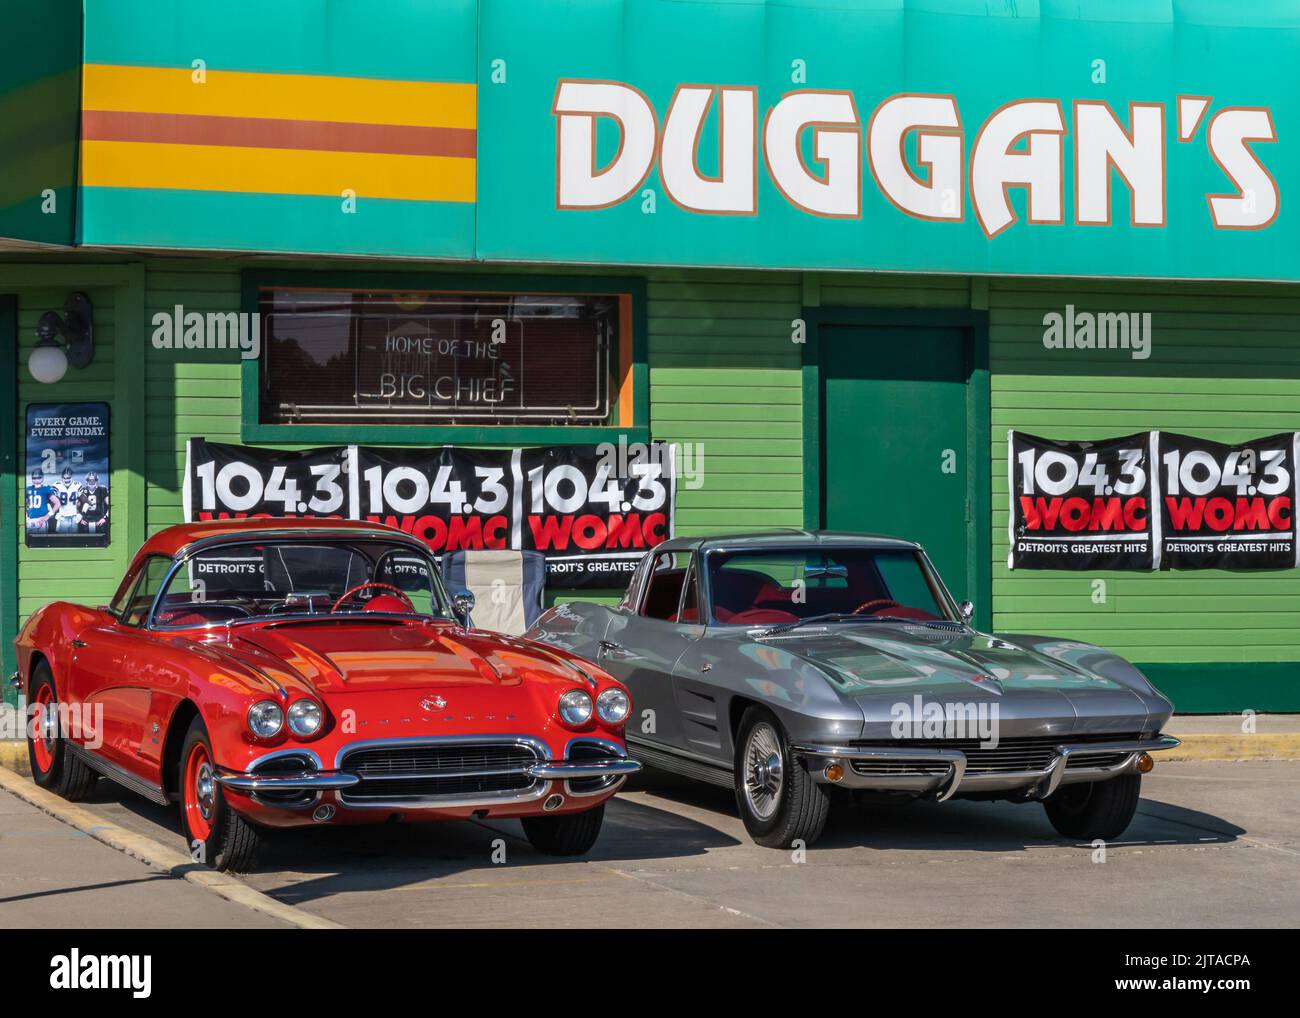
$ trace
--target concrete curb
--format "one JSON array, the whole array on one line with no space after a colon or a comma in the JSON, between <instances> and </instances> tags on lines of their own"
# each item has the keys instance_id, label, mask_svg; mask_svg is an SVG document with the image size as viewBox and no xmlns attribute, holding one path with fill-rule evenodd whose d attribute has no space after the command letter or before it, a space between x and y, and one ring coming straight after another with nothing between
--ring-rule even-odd
<instances>
[{"instance_id":1,"label":"concrete curb","mask_svg":"<svg viewBox=\"0 0 1300 1018\"><path fill-rule=\"evenodd\" d=\"M1207 762L1269 761L1300 760L1300 733L1253 734L1189 733L1175 735L1182 740L1182 745L1175 749L1154 754L1156 762L1188 761Z\"/></svg>"},{"instance_id":2,"label":"concrete curb","mask_svg":"<svg viewBox=\"0 0 1300 1018\"><path fill-rule=\"evenodd\" d=\"M0 787L57 819L111 847L175 877L184 879L229 901L268 915L301 929L344 929L340 924L313 915L254 889L231 875L215 871L194 862L182 853L149 838L108 822L88 810L40 788L8 767L8 761L12 755L11 742L0 743ZM25 743L21 743L23 766L27 765Z\"/></svg>"},{"instance_id":3,"label":"concrete curb","mask_svg":"<svg viewBox=\"0 0 1300 1018\"><path fill-rule=\"evenodd\" d=\"M0 767L5 768L23 776L30 776L30 766L26 742L22 740L0 740Z\"/></svg>"}]
</instances>

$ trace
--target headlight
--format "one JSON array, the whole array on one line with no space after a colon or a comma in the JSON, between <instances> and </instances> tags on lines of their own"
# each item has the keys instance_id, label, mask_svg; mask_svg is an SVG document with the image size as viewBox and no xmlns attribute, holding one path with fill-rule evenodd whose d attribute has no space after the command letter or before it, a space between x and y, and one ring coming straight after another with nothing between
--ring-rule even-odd
<instances>
[{"instance_id":1,"label":"headlight","mask_svg":"<svg viewBox=\"0 0 1300 1018\"><path fill-rule=\"evenodd\" d=\"M321 706L312 700L304 698L298 700L289 707L287 714L288 726L293 734L302 737L312 736L320 729L322 718Z\"/></svg>"},{"instance_id":2,"label":"headlight","mask_svg":"<svg viewBox=\"0 0 1300 1018\"><path fill-rule=\"evenodd\" d=\"M254 735L263 738L269 738L274 736L280 731L283 724L283 713L278 704L272 701L259 701L249 709L247 717L248 726Z\"/></svg>"},{"instance_id":3,"label":"headlight","mask_svg":"<svg viewBox=\"0 0 1300 1018\"><path fill-rule=\"evenodd\" d=\"M592 717L593 703L591 697L584 690L574 689L563 694L559 700L559 714L564 722L572 726L580 726L584 724Z\"/></svg>"},{"instance_id":4,"label":"headlight","mask_svg":"<svg viewBox=\"0 0 1300 1018\"><path fill-rule=\"evenodd\" d=\"M625 720L630 710L630 701L627 695L622 689L612 687L605 690L597 696L596 707L598 715L602 721L612 724L618 724Z\"/></svg>"}]
</instances>

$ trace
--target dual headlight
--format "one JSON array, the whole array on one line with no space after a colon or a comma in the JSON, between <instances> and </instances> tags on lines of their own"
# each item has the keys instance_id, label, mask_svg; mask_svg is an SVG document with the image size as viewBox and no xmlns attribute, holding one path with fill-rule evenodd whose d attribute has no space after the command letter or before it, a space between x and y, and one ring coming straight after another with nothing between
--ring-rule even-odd
<instances>
[{"instance_id":1,"label":"dual headlight","mask_svg":"<svg viewBox=\"0 0 1300 1018\"><path fill-rule=\"evenodd\" d=\"M250 731L260 738L270 738L278 735L286 722L286 714L275 701L264 700L256 703L248 710L247 721ZM319 704L312 699L300 698L289 707L287 713L287 724L291 733L299 737L310 737L320 730L324 714Z\"/></svg>"},{"instance_id":2,"label":"dual headlight","mask_svg":"<svg viewBox=\"0 0 1300 1018\"><path fill-rule=\"evenodd\" d=\"M559 715L566 724L576 727L586 724L591 718L593 710L602 721L609 724L618 724L625 720L630 710L630 700L623 690L611 687L600 693L593 702L592 698L585 690L573 689L563 694L559 701Z\"/></svg>"}]
</instances>

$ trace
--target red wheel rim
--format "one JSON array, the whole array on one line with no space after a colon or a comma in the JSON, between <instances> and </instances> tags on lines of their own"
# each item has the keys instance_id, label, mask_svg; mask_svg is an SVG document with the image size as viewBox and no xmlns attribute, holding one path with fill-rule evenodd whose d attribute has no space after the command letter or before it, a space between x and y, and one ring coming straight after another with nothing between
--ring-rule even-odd
<instances>
[{"instance_id":1,"label":"red wheel rim","mask_svg":"<svg viewBox=\"0 0 1300 1018\"><path fill-rule=\"evenodd\" d=\"M55 722L52 686L43 683L36 693L34 717L38 726L31 741L35 763L42 773L48 772L53 764L53 731Z\"/></svg>"},{"instance_id":2,"label":"red wheel rim","mask_svg":"<svg viewBox=\"0 0 1300 1018\"><path fill-rule=\"evenodd\" d=\"M187 826L194 840L207 841L211 834L216 808L216 786L213 770L207 748L201 743L196 743L192 748L186 762L182 784L182 800Z\"/></svg>"}]
</instances>

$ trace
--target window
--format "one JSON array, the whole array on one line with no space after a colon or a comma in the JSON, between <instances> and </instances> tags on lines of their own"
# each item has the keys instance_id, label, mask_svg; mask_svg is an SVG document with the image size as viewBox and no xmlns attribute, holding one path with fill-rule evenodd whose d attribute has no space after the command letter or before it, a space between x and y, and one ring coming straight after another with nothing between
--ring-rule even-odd
<instances>
[{"instance_id":1,"label":"window","mask_svg":"<svg viewBox=\"0 0 1300 1018\"><path fill-rule=\"evenodd\" d=\"M949 617L929 581L918 554L912 550L846 547L805 552L781 550L711 554L708 559L713 621L734 625L762 625L781 624L828 614L927 621Z\"/></svg>"},{"instance_id":2,"label":"window","mask_svg":"<svg viewBox=\"0 0 1300 1018\"><path fill-rule=\"evenodd\" d=\"M172 564L171 559L161 556L151 556L140 570L139 577L130 596L121 607L119 617L124 625L141 626L147 621L150 610L158 593L161 589Z\"/></svg>"},{"instance_id":3,"label":"window","mask_svg":"<svg viewBox=\"0 0 1300 1018\"><path fill-rule=\"evenodd\" d=\"M696 623L700 622L698 587L698 574L693 564L688 567L682 595L681 606L675 621L683 623Z\"/></svg>"},{"instance_id":4,"label":"window","mask_svg":"<svg viewBox=\"0 0 1300 1018\"><path fill-rule=\"evenodd\" d=\"M584 294L360 291L270 288L259 291L262 342L258 373L260 424L491 425L606 425L620 423L618 402L631 366L631 294Z\"/></svg>"},{"instance_id":5,"label":"window","mask_svg":"<svg viewBox=\"0 0 1300 1018\"><path fill-rule=\"evenodd\" d=\"M421 550L383 542L362 541L327 543L285 542L228 544L198 552L178 571L162 599L156 621L159 627L188 627L238 622L267 616L319 616L340 612L379 612L452 618L440 578L432 559Z\"/></svg>"},{"instance_id":6,"label":"window","mask_svg":"<svg viewBox=\"0 0 1300 1018\"><path fill-rule=\"evenodd\" d=\"M643 601L641 613L644 617L676 622L685 577L690 558L690 552L668 552L657 556Z\"/></svg>"}]
</instances>

